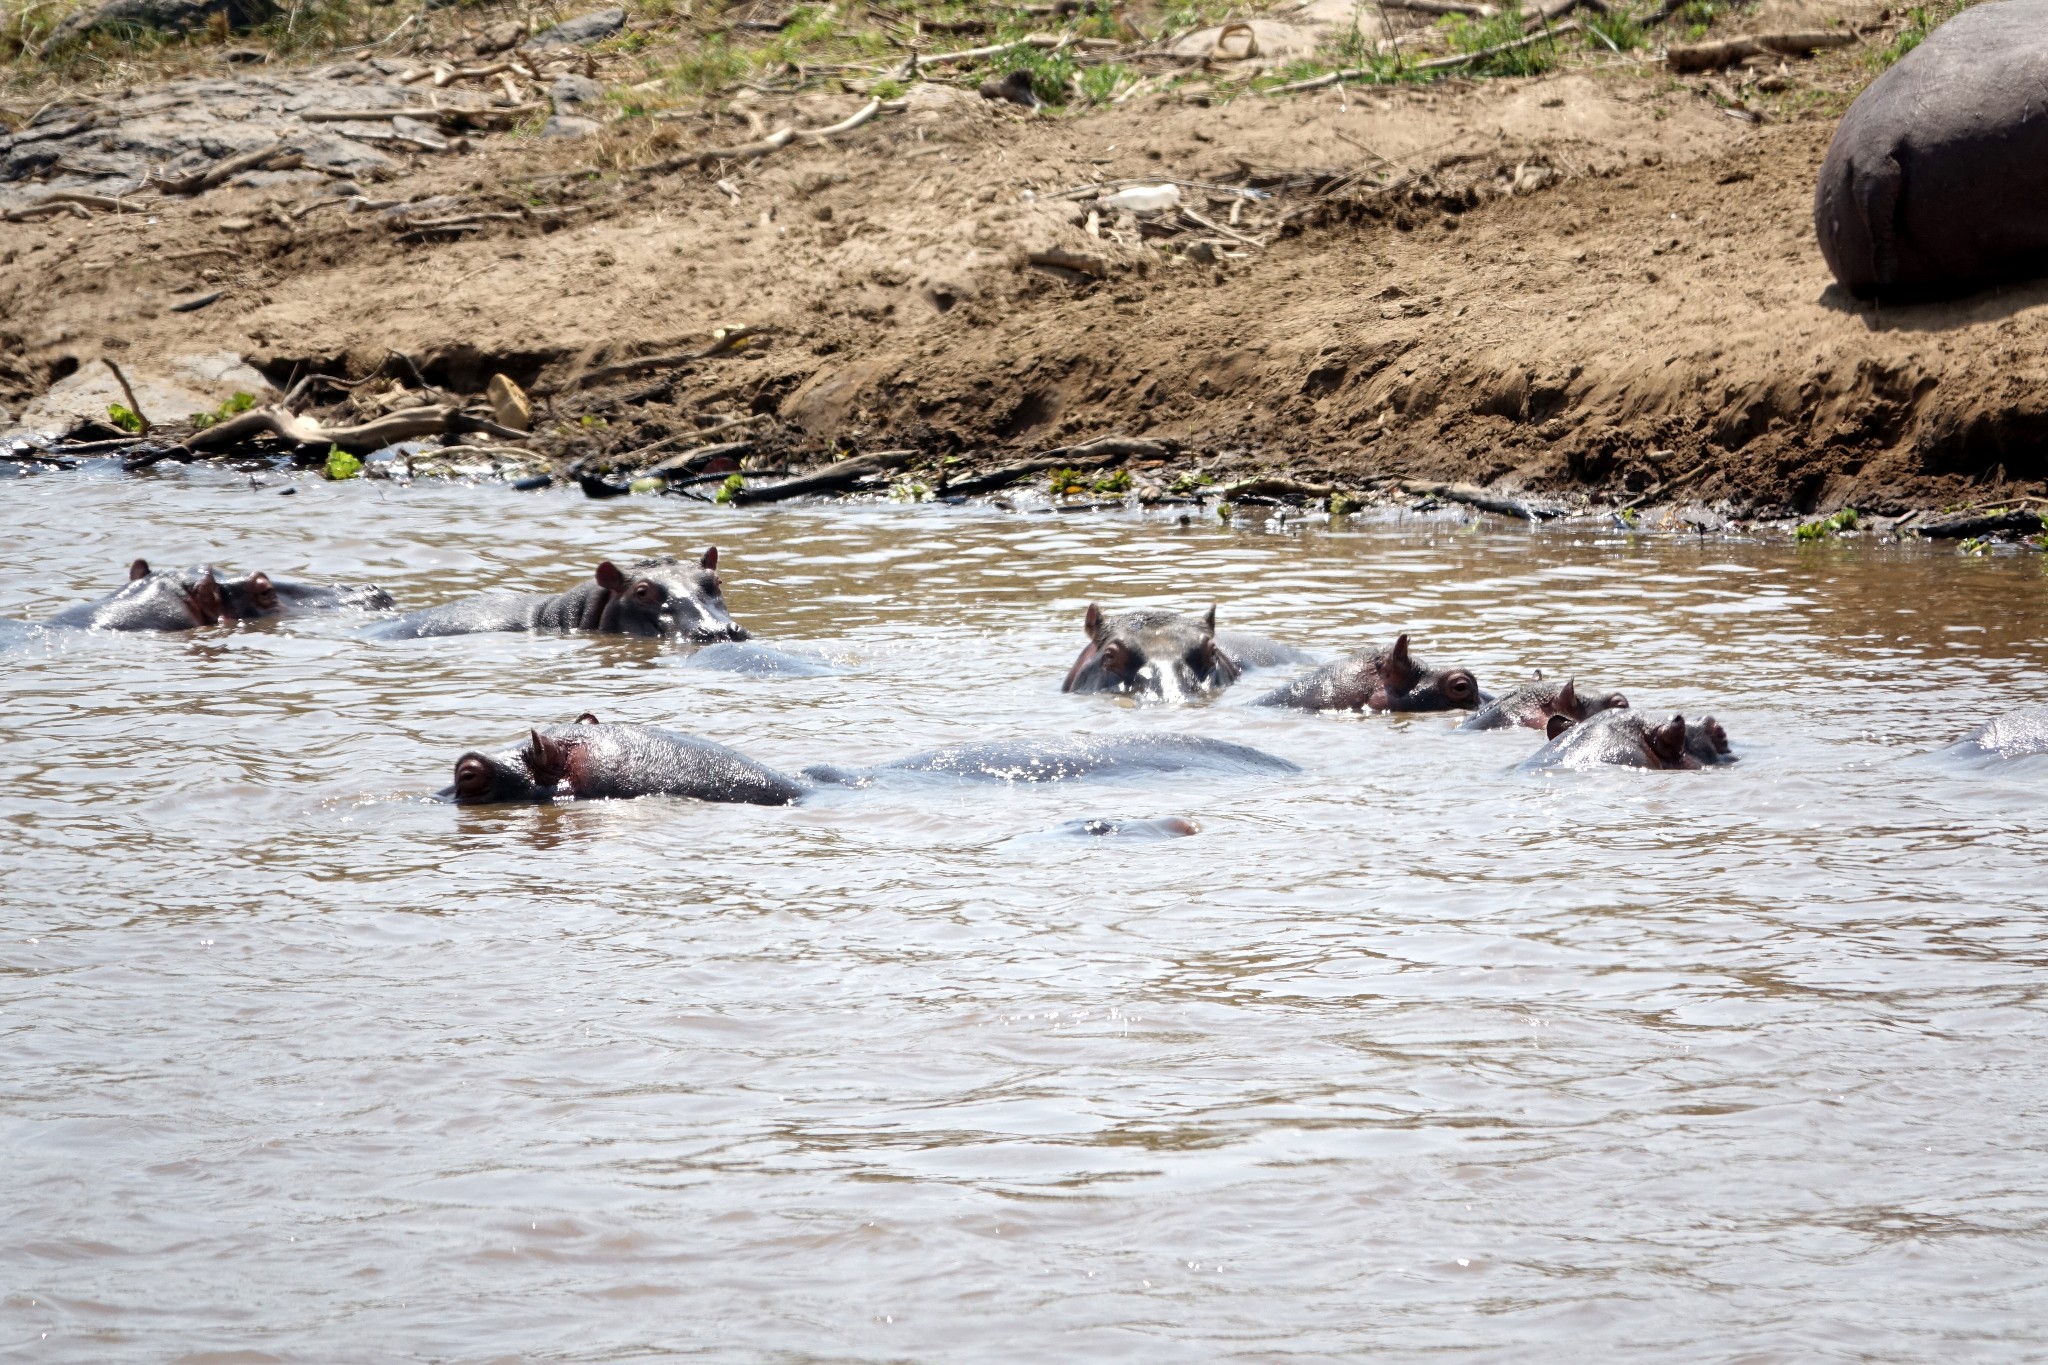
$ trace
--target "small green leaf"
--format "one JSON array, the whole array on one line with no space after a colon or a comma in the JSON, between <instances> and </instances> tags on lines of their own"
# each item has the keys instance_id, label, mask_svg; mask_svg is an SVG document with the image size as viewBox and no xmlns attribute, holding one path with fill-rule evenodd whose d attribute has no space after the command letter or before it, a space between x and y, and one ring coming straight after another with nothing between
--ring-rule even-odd
<instances>
[{"instance_id":1,"label":"small green leaf","mask_svg":"<svg viewBox=\"0 0 2048 1365\"><path fill-rule=\"evenodd\" d=\"M361 474L363 466L361 461L354 455L336 446L330 446L324 469L325 476L331 480L343 480L357 477Z\"/></svg>"},{"instance_id":2,"label":"small green leaf","mask_svg":"<svg viewBox=\"0 0 2048 1365\"><path fill-rule=\"evenodd\" d=\"M730 503L734 497L744 486L744 479L742 474L735 472L722 483L714 496L714 501L721 504Z\"/></svg>"},{"instance_id":3,"label":"small green leaf","mask_svg":"<svg viewBox=\"0 0 2048 1365\"><path fill-rule=\"evenodd\" d=\"M108 406L109 417L113 424L130 433L140 433L142 429L142 418L129 407L119 403L113 403Z\"/></svg>"}]
</instances>

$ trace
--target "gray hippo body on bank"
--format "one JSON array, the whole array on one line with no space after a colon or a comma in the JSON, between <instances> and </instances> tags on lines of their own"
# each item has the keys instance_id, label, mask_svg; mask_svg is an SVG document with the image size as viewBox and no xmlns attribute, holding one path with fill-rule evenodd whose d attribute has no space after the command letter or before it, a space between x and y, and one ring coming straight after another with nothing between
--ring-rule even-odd
<instances>
[{"instance_id":1,"label":"gray hippo body on bank","mask_svg":"<svg viewBox=\"0 0 2048 1365\"><path fill-rule=\"evenodd\" d=\"M558 595L493 592L409 614L373 632L382 639L410 639L505 631L588 631L704 643L744 640L749 634L730 617L723 597L715 546L694 566L671 557L644 559L622 570L610 561L599 563L591 581Z\"/></svg>"},{"instance_id":2,"label":"gray hippo body on bank","mask_svg":"<svg viewBox=\"0 0 2048 1365\"><path fill-rule=\"evenodd\" d=\"M1863 91L1840 122L1823 165L1815 193L1815 223L1821 252L1837 280L1855 295L1956 293L2000 281L2048 274L2048 0L1995 0L1964 11L1941 26Z\"/></svg>"},{"instance_id":3,"label":"gray hippo body on bank","mask_svg":"<svg viewBox=\"0 0 2048 1365\"><path fill-rule=\"evenodd\" d=\"M1573 678L1560 683L1552 683L1539 680L1512 688L1487 702L1456 728L1461 731L1481 731L1523 727L1546 732L1552 716L1563 716L1575 722L1587 720L1603 710L1628 708L1627 698L1619 692L1600 694L1579 691Z\"/></svg>"},{"instance_id":4,"label":"gray hippo body on bank","mask_svg":"<svg viewBox=\"0 0 2048 1365\"><path fill-rule=\"evenodd\" d=\"M1294 763L1246 745L1194 735L1171 733L1077 736L1063 738L985 741L938 748L866 770L850 770L827 765L805 768L803 776L820 784L850 786L941 780L1027 784L1094 779L1119 779L1192 772L1219 774L1289 774L1301 771Z\"/></svg>"},{"instance_id":5,"label":"gray hippo body on bank","mask_svg":"<svg viewBox=\"0 0 2048 1365\"><path fill-rule=\"evenodd\" d=\"M1109 616L1091 602L1083 619L1089 639L1062 683L1062 692L1123 694L1158 700L1189 698L1217 693L1238 680L1245 669L1308 661L1308 654L1252 632L1216 631L1214 606L1200 617L1158 610L1142 610Z\"/></svg>"},{"instance_id":6,"label":"gray hippo body on bank","mask_svg":"<svg viewBox=\"0 0 2048 1365\"><path fill-rule=\"evenodd\" d=\"M2048 707L2030 707L2004 714L1980 726L1940 752L1949 756L1967 759L2014 759L2048 754Z\"/></svg>"},{"instance_id":7,"label":"gray hippo body on bank","mask_svg":"<svg viewBox=\"0 0 2048 1365\"><path fill-rule=\"evenodd\" d=\"M1519 767L1526 770L1587 770L1613 766L1655 770L1697 769L1736 762L1723 727L1711 716L1690 724L1679 714L1660 724L1654 724L1632 709L1604 710L1581 724L1562 716L1552 717L1547 744Z\"/></svg>"},{"instance_id":8,"label":"gray hippo body on bank","mask_svg":"<svg viewBox=\"0 0 2048 1365\"><path fill-rule=\"evenodd\" d=\"M452 786L439 793L441 799L468 805L635 798L652 795L684 797L710 802L784 806L799 800L806 790L802 784L726 746L665 728L630 724L604 724L587 715L574 724L534 729L525 744L492 753L472 751L457 759Z\"/></svg>"},{"instance_id":9,"label":"gray hippo body on bank","mask_svg":"<svg viewBox=\"0 0 2048 1365\"><path fill-rule=\"evenodd\" d=\"M1310 711L1340 710L1390 712L1410 712L1475 709L1488 700L1469 669L1432 665L1410 654L1409 636L1404 633L1390 647L1360 652L1323 666L1256 699L1254 704Z\"/></svg>"},{"instance_id":10,"label":"gray hippo body on bank","mask_svg":"<svg viewBox=\"0 0 2048 1365\"><path fill-rule=\"evenodd\" d=\"M218 625L224 617L224 602L220 584L206 566L174 570L153 571L146 560L138 559L130 565L129 580L120 590L99 599L68 608L47 619L46 624L60 628L132 632L173 632Z\"/></svg>"}]
</instances>

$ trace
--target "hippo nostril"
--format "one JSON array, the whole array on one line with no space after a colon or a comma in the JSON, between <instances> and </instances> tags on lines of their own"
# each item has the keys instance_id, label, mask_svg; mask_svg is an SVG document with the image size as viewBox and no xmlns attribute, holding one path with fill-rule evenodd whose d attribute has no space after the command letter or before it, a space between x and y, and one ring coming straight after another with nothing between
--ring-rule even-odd
<instances>
[{"instance_id":1,"label":"hippo nostril","mask_svg":"<svg viewBox=\"0 0 2048 1365\"><path fill-rule=\"evenodd\" d=\"M472 755L465 755L456 765L454 777L454 787L457 800L478 800L488 795L491 787L491 776L489 766L482 758Z\"/></svg>"}]
</instances>

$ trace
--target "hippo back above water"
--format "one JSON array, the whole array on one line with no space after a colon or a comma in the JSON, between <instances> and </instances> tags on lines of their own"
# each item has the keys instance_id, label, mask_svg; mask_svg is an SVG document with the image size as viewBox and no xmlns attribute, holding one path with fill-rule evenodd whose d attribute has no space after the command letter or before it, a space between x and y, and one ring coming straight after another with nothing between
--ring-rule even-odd
<instances>
[{"instance_id":1,"label":"hippo back above water","mask_svg":"<svg viewBox=\"0 0 2048 1365\"><path fill-rule=\"evenodd\" d=\"M731 619L724 600L715 546L693 565L669 556L642 560L622 570L607 560L598 565L591 581L561 594L488 593L400 617L375 633L384 638L420 638L502 631L579 630L703 643L744 640L749 633Z\"/></svg>"},{"instance_id":2,"label":"hippo back above water","mask_svg":"<svg viewBox=\"0 0 2048 1365\"><path fill-rule=\"evenodd\" d=\"M1942 751L1949 756L1968 759L2016 759L2048 754L2048 707L2028 707L2004 714L1982 725Z\"/></svg>"},{"instance_id":3,"label":"hippo back above water","mask_svg":"<svg viewBox=\"0 0 2048 1365\"><path fill-rule=\"evenodd\" d=\"M1078 736L1049 739L981 741L936 749L863 771L820 766L804 769L805 778L829 785L866 786L880 781L945 779L981 782L1030 784L1091 779L1115 779L1195 772L1217 774L1291 774L1301 771L1295 763L1246 745L1194 735L1170 733Z\"/></svg>"},{"instance_id":4,"label":"hippo back above water","mask_svg":"<svg viewBox=\"0 0 2048 1365\"><path fill-rule=\"evenodd\" d=\"M1954 293L1994 282L2048 273L2048 0L1993 0L1951 18L1868 87L1843 116L1823 164L1815 196L1815 221L1821 252L1838 281L1852 293Z\"/></svg>"}]
</instances>

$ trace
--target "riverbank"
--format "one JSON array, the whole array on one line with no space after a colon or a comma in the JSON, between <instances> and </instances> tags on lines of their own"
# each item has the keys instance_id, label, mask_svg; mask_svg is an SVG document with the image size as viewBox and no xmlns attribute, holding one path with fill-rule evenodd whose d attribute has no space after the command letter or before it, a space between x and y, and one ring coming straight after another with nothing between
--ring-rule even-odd
<instances>
[{"instance_id":1,"label":"riverbank","mask_svg":"<svg viewBox=\"0 0 2048 1365\"><path fill-rule=\"evenodd\" d=\"M533 397L530 467L619 486L698 444L731 445L743 486L886 451L869 481L920 498L1003 468L1040 487L1067 469L1075 496L1186 495L1221 486L1296 503L1465 491L1534 513L1623 504L1649 518L1814 519L1842 510L1926 521L2048 497L2048 284L1945 303L1875 310L1834 289L1811 238L1810 191L1835 120L1901 22L1872 6L1769 0L1710 34L1835 28L1850 46L1705 78L1668 75L1654 46L1605 56L1572 47L1539 74L1267 93L1181 78L1118 103L1032 111L941 82L711 98L670 119L626 112L616 51L573 55L604 94L581 136L443 126L428 144L380 139L375 174L261 169L208 192L8 225L0 260L2 406L47 429L54 403L105 407L116 364L201 407L313 374L385 375L313 414L329 426L431 399L481 406L490 376L503 373ZM360 109L403 80L406 58L373 58L332 79ZM832 138L789 137L763 156L692 157L787 127L828 128L863 115ZM1109 202L1120 187L1171 183L1180 200L1163 214ZM1137 443L1138 455L1061 459L1106 437ZM713 345L719 329L749 328L740 344Z\"/></svg>"}]
</instances>

